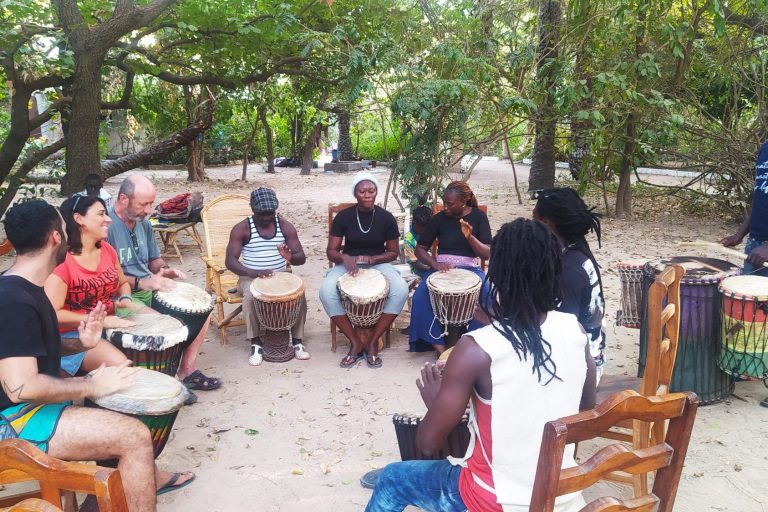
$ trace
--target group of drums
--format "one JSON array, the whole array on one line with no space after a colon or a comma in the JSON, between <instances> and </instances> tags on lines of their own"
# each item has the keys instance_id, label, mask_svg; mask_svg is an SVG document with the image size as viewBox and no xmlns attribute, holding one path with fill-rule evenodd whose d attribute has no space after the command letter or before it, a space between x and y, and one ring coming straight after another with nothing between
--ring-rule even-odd
<instances>
[{"instance_id":1,"label":"group of drums","mask_svg":"<svg viewBox=\"0 0 768 512\"><path fill-rule=\"evenodd\" d=\"M647 293L658 272L669 264L681 264L687 270L680 287L680 328L677 354L670 391L694 391L699 395L702 405L722 401L733 392L736 379L768 379L768 277L740 275L740 268L727 261L710 258L681 256L655 263L644 260L631 260L618 263L618 268L621 284L621 310L617 316L617 325L640 329L640 359L639 376L643 373L647 338Z\"/></svg>"}]
</instances>

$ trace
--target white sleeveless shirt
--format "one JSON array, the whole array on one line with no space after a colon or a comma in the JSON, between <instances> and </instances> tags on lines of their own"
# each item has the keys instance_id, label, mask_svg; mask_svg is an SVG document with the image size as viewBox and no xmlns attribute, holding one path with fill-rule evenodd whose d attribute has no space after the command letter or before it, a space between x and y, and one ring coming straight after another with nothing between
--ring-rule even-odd
<instances>
[{"instance_id":1,"label":"white sleeveless shirt","mask_svg":"<svg viewBox=\"0 0 768 512\"><path fill-rule=\"evenodd\" d=\"M285 238L280 226L279 216L275 215L275 233L273 237L269 238L263 238L260 234L257 227L254 222L252 217L248 217L248 221L250 232L250 237L248 242L243 246L241 254L242 264L248 268L258 270L264 270L283 271L286 267L286 261L279 253L277 249L278 246L285 243Z\"/></svg>"},{"instance_id":2,"label":"white sleeveless shirt","mask_svg":"<svg viewBox=\"0 0 768 512\"><path fill-rule=\"evenodd\" d=\"M532 359L520 360L509 341L491 325L467 333L491 358L492 397L491 402L491 429L492 451L490 455L494 489L473 475L476 483L496 494L497 500L505 512L528 512L536 471L544 424L549 421L578 413L587 370L585 359L585 346L588 340L574 315L550 311L541 326L542 337L551 344L551 359L557 365L556 374L561 380L554 379L544 386L549 373L543 372L541 383L532 371ZM574 493L557 498L555 512L578 510L585 505L580 493ZM465 462L472 454L479 433L472 405L470 401L470 427L471 439L467 453L463 459L448 458L452 464L466 466ZM573 444L566 446L562 468L575 466Z\"/></svg>"}]
</instances>

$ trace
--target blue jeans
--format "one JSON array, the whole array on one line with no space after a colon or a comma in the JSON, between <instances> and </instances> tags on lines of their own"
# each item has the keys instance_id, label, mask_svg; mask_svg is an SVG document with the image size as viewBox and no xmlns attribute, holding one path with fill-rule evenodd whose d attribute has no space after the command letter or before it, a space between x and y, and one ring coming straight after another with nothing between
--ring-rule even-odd
<instances>
[{"instance_id":1,"label":"blue jeans","mask_svg":"<svg viewBox=\"0 0 768 512\"><path fill-rule=\"evenodd\" d=\"M768 268L764 267L759 269L747 261L745 259L743 270L744 275L752 275L759 276L768 277ZM745 248L745 254L750 254L752 250L763 244L768 243L768 241L760 241L753 238L749 235Z\"/></svg>"},{"instance_id":2,"label":"blue jeans","mask_svg":"<svg viewBox=\"0 0 768 512\"><path fill-rule=\"evenodd\" d=\"M428 512L462 512L467 510L459 492L459 475L462 467L451 465L447 460L431 461L416 460L392 463L385 468L378 481L365 511L370 512L402 512L409 504Z\"/></svg>"}]
</instances>

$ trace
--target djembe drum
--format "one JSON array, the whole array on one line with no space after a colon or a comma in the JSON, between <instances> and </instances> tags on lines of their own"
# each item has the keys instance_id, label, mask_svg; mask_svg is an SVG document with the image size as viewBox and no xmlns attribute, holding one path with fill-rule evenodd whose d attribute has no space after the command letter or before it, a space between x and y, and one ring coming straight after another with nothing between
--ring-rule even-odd
<instances>
[{"instance_id":1,"label":"djembe drum","mask_svg":"<svg viewBox=\"0 0 768 512\"><path fill-rule=\"evenodd\" d=\"M102 397L84 400L87 407L98 407L125 414L136 418L143 422L149 429L151 434L155 458L159 456L169 439L178 411L183 406L187 391L177 379L161 373L140 368L135 380L131 386L116 393Z\"/></svg>"},{"instance_id":2,"label":"djembe drum","mask_svg":"<svg viewBox=\"0 0 768 512\"><path fill-rule=\"evenodd\" d=\"M719 365L722 370L735 377L746 378L768 379L768 277L754 276L737 276L727 278L720 283L720 290L723 296L722 305L722 332Z\"/></svg>"},{"instance_id":3,"label":"djembe drum","mask_svg":"<svg viewBox=\"0 0 768 512\"><path fill-rule=\"evenodd\" d=\"M290 330L298 320L302 304L305 300L303 280L299 277L287 272L274 272L271 277L254 279L249 287L253 297L256 314L260 324L266 329L266 335L262 337L263 345L263 356L266 361L273 362L285 362L291 360L295 355Z\"/></svg>"},{"instance_id":4,"label":"djembe drum","mask_svg":"<svg viewBox=\"0 0 768 512\"><path fill-rule=\"evenodd\" d=\"M617 265L621 286L621 309L617 314L617 325L632 328L640 328L642 319L643 269L648 260L646 259L636 259L619 262Z\"/></svg>"},{"instance_id":5,"label":"djembe drum","mask_svg":"<svg viewBox=\"0 0 768 512\"><path fill-rule=\"evenodd\" d=\"M720 281L739 272L739 267L727 261L710 258L679 256L653 264L647 263L644 270L643 317L640 340L640 377L644 368L647 339L647 291L658 273L669 264L681 264L687 272L681 281L680 294L680 323L679 340L670 391L695 391L699 397L702 406L722 401L732 393L735 385L733 378L721 370L718 364L720 354L721 322L721 295L719 291Z\"/></svg>"},{"instance_id":6,"label":"djembe drum","mask_svg":"<svg viewBox=\"0 0 768 512\"><path fill-rule=\"evenodd\" d=\"M340 277L337 284L342 303L352 326L362 333L364 339L380 319L389 290L389 284L385 276L378 270L363 267L355 276L347 273ZM366 343L370 340L365 338L362 343Z\"/></svg>"},{"instance_id":7,"label":"djembe drum","mask_svg":"<svg viewBox=\"0 0 768 512\"><path fill-rule=\"evenodd\" d=\"M174 317L187 326L188 330L188 336L183 345L182 350L186 349L196 338L207 322L214 307L214 298L203 289L197 286L183 282L176 282L176 286L168 292L156 291L153 297L152 308L160 313Z\"/></svg>"},{"instance_id":8,"label":"djembe drum","mask_svg":"<svg viewBox=\"0 0 768 512\"><path fill-rule=\"evenodd\" d=\"M470 440L470 434L468 426L468 415L464 415L458 425L451 431L442 447L430 455L426 455L416 447L416 435L418 427L423 418L419 416L404 414L395 414L392 418L402 461L415 460L441 460L449 456L456 457L463 457L466 453Z\"/></svg>"},{"instance_id":9,"label":"djembe drum","mask_svg":"<svg viewBox=\"0 0 768 512\"><path fill-rule=\"evenodd\" d=\"M427 284L430 300L436 320L444 326L443 337L451 334L450 340L457 341L467 324L472 320L482 285L480 277L472 271L454 268L446 272L434 272L427 279Z\"/></svg>"},{"instance_id":10,"label":"djembe drum","mask_svg":"<svg viewBox=\"0 0 768 512\"><path fill-rule=\"evenodd\" d=\"M108 339L125 354L127 358L133 361L133 366L139 367L164 373L172 377L176 375L181 359L183 348L183 344L188 337L188 328L178 320L168 315L149 313L138 313L124 318L136 324L131 327L107 329Z\"/></svg>"}]
</instances>

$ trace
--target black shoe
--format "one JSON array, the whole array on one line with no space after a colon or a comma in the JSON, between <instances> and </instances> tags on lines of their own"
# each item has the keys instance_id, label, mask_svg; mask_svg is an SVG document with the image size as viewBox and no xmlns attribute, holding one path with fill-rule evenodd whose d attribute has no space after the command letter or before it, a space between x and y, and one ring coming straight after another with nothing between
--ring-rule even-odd
<instances>
[{"instance_id":1,"label":"black shoe","mask_svg":"<svg viewBox=\"0 0 768 512\"><path fill-rule=\"evenodd\" d=\"M360 483L363 488L370 489L374 489L380 476L384 469L385 468L380 468L369 471L360 478Z\"/></svg>"},{"instance_id":2,"label":"black shoe","mask_svg":"<svg viewBox=\"0 0 768 512\"><path fill-rule=\"evenodd\" d=\"M761 401L760 400L760 405L768 408L768 398L766 398Z\"/></svg>"},{"instance_id":3,"label":"black shoe","mask_svg":"<svg viewBox=\"0 0 768 512\"><path fill-rule=\"evenodd\" d=\"M184 405L187 406L191 405L197 402L199 400L198 399L197 395L187 388L184 389L186 389Z\"/></svg>"}]
</instances>

